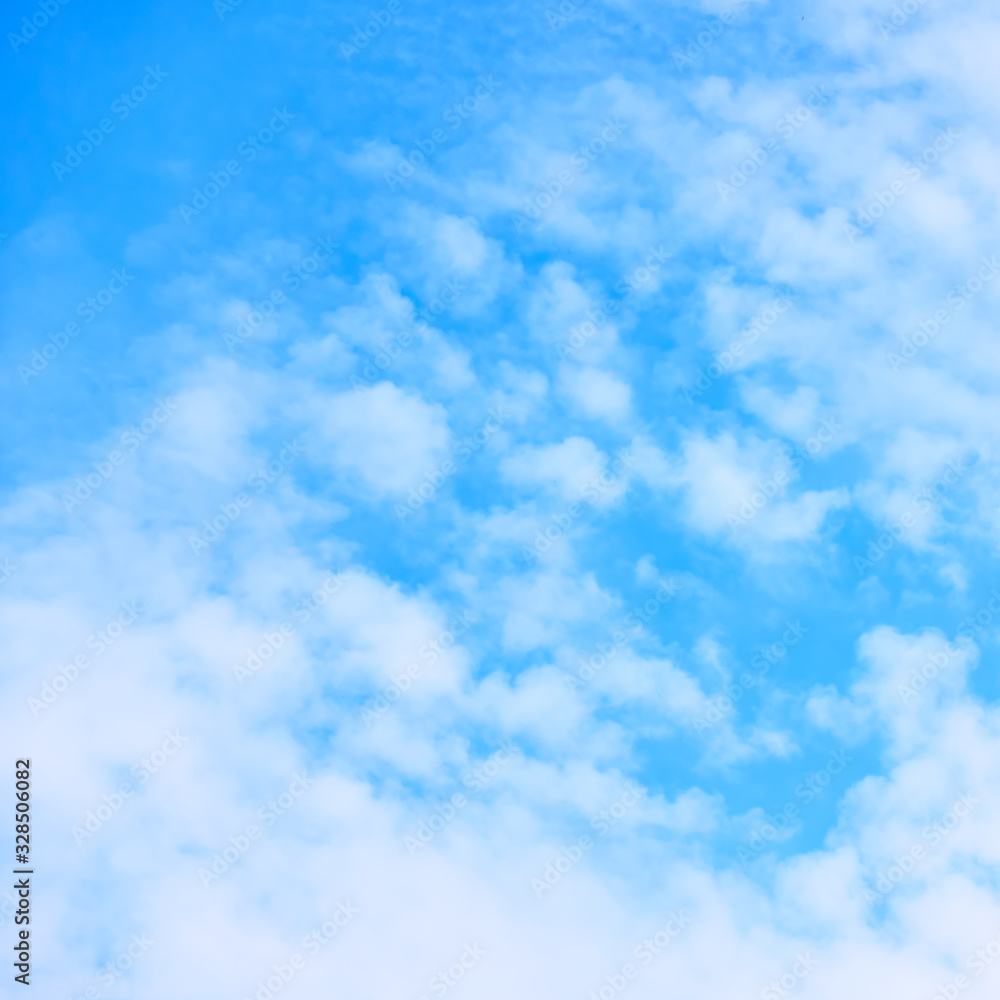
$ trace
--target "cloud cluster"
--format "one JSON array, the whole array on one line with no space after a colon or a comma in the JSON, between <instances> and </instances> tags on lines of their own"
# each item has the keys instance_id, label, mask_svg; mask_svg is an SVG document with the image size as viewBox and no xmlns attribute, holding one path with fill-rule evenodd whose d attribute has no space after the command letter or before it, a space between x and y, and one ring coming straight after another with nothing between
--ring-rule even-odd
<instances>
[{"instance_id":1,"label":"cloud cluster","mask_svg":"<svg viewBox=\"0 0 1000 1000\"><path fill-rule=\"evenodd\" d=\"M996 579L1000 351L991 337L997 300L996 13L988 3L826 1L804 13L758 3L651 4L592 1L426 14L402 2L363 15L308 3L298 13L230 4L208 40L227 76L225 129L205 110L173 131L218 83L178 33L169 84L117 138L137 155L89 157L53 192L22 182L27 219L0 242L8 398L0 611L5 660L0 725L8 760L32 758L33 962L47 995L175 997L510 997L990 997L1000 985ZM233 173L224 157L261 133L277 97L255 103L267 65L292 109ZM219 171L215 195L190 216L173 210ZM119 296L99 299L112 267L136 274ZM30 119L61 129L40 82ZM43 44L75 45L68 7ZM141 43L153 46L160 22L140 10ZM38 82L24 35L15 70ZM2 926L10 933L17 898L0 891ZM81 122L108 102L87 88ZM108 35L112 52L139 43ZM133 159L153 164L137 184Z\"/></svg>"}]
</instances>

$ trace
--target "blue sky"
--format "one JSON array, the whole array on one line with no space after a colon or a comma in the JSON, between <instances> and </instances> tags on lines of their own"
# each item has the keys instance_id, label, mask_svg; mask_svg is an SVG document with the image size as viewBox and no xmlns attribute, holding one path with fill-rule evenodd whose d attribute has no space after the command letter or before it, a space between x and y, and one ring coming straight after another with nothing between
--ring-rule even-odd
<instances>
[{"instance_id":1,"label":"blue sky","mask_svg":"<svg viewBox=\"0 0 1000 1000\"><path fill-rule=\"evenodd\" d=\"M38 879L34 975L47 997L326 997L334 986L359 997L674 996L928 997L965 975L964 996L994 995L998 974L973 956L1000 936L996 875L998 539L997 253L996 12L984 2L669 3L629 0L472 6L228 3L105 5L50 1L7 9L0 71L7 91L0 233L3 718L8 757L33 756ZM660 930L669 943L648 962L642 943Z\"/></svg>"}]
</instances>

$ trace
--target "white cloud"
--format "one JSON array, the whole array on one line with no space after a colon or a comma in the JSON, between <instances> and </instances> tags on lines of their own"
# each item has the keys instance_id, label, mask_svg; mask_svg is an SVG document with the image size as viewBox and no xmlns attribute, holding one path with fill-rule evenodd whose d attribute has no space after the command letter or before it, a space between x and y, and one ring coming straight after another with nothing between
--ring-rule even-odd
<instances>
[{"instance_id":1,"label":"white cloud","mask_svg":"<svg viewBox=\"0 0 1000 1000\"><path fill-rule=\"evenodd\" d=\"M628 419L631 409L631 389L627 384L608 372L597 368L578 368L567 365L560 370L560 381L563 391L569 398L573 406L589 418L603 420L613 425L621 425Z\"/></svg>"},{"instance_id":2,"label":"white cloud","mask_svg":"<svg viewBox=\"0 0 1000 1000\"><path fill-rule=\"evenodd\" d=\"M682 447L681 458L674 473L674 483L685 490L687 521L694 527L709 534L727 533L734 544L742 544L745 540L768 543L802 542L815 539L829 512L848 504L845 490L805 491L795 498L785 498L795 478L795 470L779 447L749 436L741 446L732 435L724 433L714 439L699 435L690 437Z\"/></svg>"},{"instance_id":3,"label":"white cloud","mask_svg":"<svg viewBox=\"0 0 1000 1000\"><path fill-rule=\"evenodd\" d=\"M558 444L536 447L527 445L501 461L501 471L507 480L520 486L548 489L559 499L568 502L580 501L586 488L596 482L607 471L608 457L587 438L571 437ZM608 502L624 491L626 485L618 480L600 495Z\"/></svg>"},{"instance_id":4,"label":"white cloud","mask_svg":"<svg viewBox=\"0 0 1000 1000\"><path fill-rule=\"evenodd\" d=\"M410 393L388 382L381 382L371 387L332 395L316 395L310 404L317 423L317 458L337 470L357 477L378 496L403 493L419 484L444 458L449 440L446 413L440 405L427 403L414 393Z\"/></svg>"}]
</instances>

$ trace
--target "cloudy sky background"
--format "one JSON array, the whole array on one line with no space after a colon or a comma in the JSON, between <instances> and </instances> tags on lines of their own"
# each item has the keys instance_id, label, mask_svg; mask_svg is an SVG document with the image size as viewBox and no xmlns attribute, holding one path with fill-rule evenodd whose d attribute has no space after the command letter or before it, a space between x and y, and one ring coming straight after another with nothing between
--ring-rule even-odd
<instances>
[{"instance_id":1,"label":"cloudy sky background","mask_svg":"<svg viewBox=\"0 0 1000 1000\"><path fill-rule=\"evenodd\" d=\"M928 999L962 975L961 996L995 996L1000 978L1000 719L998 699L1000 349L993 333L1000 285L997 9L988 2L657 3L625 0L458 5L185 2L103 6L72 0L49 17L27 1L5 10L2 258L2 720L4 759L33 758L34 985L50 998L410 998L763 997Z\"/></svg>"}]
</instances>

